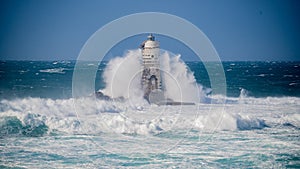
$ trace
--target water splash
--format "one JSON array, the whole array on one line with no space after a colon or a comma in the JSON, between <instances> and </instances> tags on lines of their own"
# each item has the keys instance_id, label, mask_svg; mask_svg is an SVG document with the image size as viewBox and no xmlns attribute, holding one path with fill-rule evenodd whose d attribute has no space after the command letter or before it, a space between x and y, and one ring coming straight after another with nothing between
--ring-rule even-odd
<instances>
[{"instance_id":1,"label":"water splash","mask_svg":"<svg viewBox=\"0 0 300 169\"><path fill-rule=\"evenodd\" d=\"M143 94L141 88L141 82L140 84L141 74L142 68L140 62L141 55L141 51L139 50L131 50L126 53L124 57L117 57L111 60L110 60L105 69L103 74L103 78L106 85L105 89L103 91L104 94L109 96L113 98L123 97L128 99L131 95L138 98L142 98Z\"/></svg>"},{"instance_id":2,"label":"water splash","mask_svg":"<svg viewBox=\"0 0 300 169\"><path fill-rule=\"evenodd\" d=\"M104 94L114 98L121 97L133 99L134 98L143 98L143 93L141 83L141 76L142 70L141 59L142 57L141 50L130 50L122 57L117 57L111 60L108 64L103 74L104 81L106 85L105 89L102 91ZM175 55L167 51L161 50L160 63L160 67L162 76L163 88L165 92L165 97L171 99L175 101L192 102L198 103L202 94L202 86L196 83L196 80L192 72L189 70L187 65L180 59L180 55Z\"/></svg>"}]
</instances>

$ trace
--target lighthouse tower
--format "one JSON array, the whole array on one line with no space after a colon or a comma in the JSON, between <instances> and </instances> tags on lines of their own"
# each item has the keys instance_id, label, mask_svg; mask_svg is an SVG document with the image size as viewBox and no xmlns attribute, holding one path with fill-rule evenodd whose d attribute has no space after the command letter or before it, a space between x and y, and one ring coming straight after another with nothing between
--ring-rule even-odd
<instances>
[{"instance_id":1,"label":"lighthouse tower","mask_svg":"<svg viewBox=\"0 0 300 169\"><path fill-rule=\"evenodd\" d=\"M140 47L142 50L142 62L143 68L142 77L141 81L144 92L144 96L148 101L153 102L157 102L161 100L163 94L162 91L162 85L160 69L159 60L159 56L160 50L158 41L155 41L155 37L151 34L150 33L147 40L142 43Z\"/></svg>"}]
</instances>

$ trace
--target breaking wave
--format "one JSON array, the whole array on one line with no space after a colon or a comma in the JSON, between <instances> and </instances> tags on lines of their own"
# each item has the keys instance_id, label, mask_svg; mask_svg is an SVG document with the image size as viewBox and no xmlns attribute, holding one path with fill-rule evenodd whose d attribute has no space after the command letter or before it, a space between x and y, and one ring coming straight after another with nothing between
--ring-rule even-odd
<instances>
[{"instance_id":1,"label":"breaking wave","mask_svg":"<svg viewBox=\"0 0 300 169\"><path fill-rule=\"evenodd\" d=\"M59 100L36 98L29 98L10 100L1 100L0 105L0 136L14 135L35 136L42 136L48 134L55 134L59 133L70 134L90 134L109 133L153 135L172 130L185 130L192 129L206 132L224 130L246 130L261 129L280 125L287 127L289 126L283 124L289 124L295 128L300 128L300 117L296 114L287 115L272 113L269 105L265 103L263 99L256 99L252 98L249 100L254 100L261 105L260 112L253 112L253 106L257 108L257 104L242 103L243 108L242 112L240 103L231 104L223 109L218 105L200 104L193 106L183 106L179 108L178 106L159 106L144 104L137 106L131 106L127 101L123 102L119 102L96 100L89 98L79 98L80 106L74 107L74 99L57 99ZM292 103L299 104L299 98L286 98L286 105L290 106ZM283 99L277 100L273 97L272 101L274 105L278 104L283 105L282 101ZM278 119L285 119L284 123L282 120L278 121Z\"/></svg>"}]
</instances>

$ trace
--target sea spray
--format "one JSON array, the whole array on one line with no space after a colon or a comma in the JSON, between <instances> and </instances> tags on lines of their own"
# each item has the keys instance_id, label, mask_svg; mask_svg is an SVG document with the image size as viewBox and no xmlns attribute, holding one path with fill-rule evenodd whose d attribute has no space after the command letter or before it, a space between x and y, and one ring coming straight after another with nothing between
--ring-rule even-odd
<instances>
[{"instance_id":1,"label":"sea spray","mask_svg":"<svg viewBox=\"0 0 300 169\"><path fill-rule=\"evenodd\" d=\"M191 102L195 102L196 103L200 101L200 97L201 89L203 88L198 88L198 85L201 86L200 84L197 84L195 78L193 74L188 68L186 64L180 59L180 55L172 55L170 52L164 51L161 56L161 68L163 72L163 81L165 85L165 87L164 85L166 97L167 97L175 101Z\"/></svg>"},{"instance_id":2,"label":"sea spray","mask_svg":"<svg viewBox=\"0 0 300 169\"><path fill-rule=\"evenodd\" d=\"M123 97L137 100L143 98L143 93L141 83L141 77L142 69L141 60L142 56L141 54L141 50L137 49L138 50L130 50L122 57L117 57L109 61L104 71L103 76L104 81L106 85L102 92L107 95L113 98ZM175 101L192 102L196 103L200 101L200 96L203 94L201 85L196 83L195 76L194 78L193 72L190 71L185 63L180 59L180 55L175 55L167 51L162 50L160 58L161 71L162 75L163 89L165 92L165 97L171 99Z\"/></svg>"},{"instance_id":3,"label":"sea spray","mask_svg":"<svg viewBox=\"0 0 300 169\"><path fill-rule=\"evenodd\" d=\"M143 93L142 93L140 80L141 78L141 74L142 68L140 62L141 55L141 51L139 50L129 50L125 55L124 57L117 57L109 61L107 65L103 74L103 78L106 85L105 89L103 91L104 94L109 96L113 98L124 97L124 98L128 98L131 96L138 97L142 97Z\"/></svg>"}]
</instances>

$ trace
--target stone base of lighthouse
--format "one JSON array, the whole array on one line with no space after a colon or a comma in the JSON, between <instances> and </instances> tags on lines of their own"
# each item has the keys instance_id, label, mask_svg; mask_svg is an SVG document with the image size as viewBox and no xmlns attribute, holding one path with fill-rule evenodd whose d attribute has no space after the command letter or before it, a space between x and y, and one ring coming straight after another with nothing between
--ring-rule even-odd
<instances>
[{"instance_id":1,"label":"stone base of lighthouse","mask_svg":"<svg viewBox=\"0 0 300 169\"><path fill-rule=\"evenodd\" d=\"M155 90L151 91L148 95L144 95L144 97L148 102L152 104L152 103L155 104L159 104L166 101L164 94L165 93L161 90Z\"/></svg>"}]
</instances>

